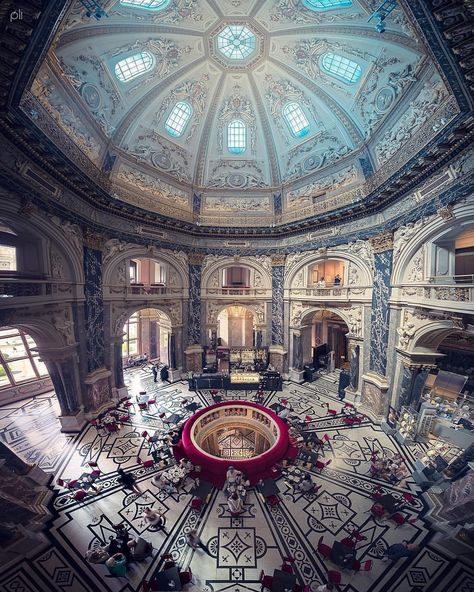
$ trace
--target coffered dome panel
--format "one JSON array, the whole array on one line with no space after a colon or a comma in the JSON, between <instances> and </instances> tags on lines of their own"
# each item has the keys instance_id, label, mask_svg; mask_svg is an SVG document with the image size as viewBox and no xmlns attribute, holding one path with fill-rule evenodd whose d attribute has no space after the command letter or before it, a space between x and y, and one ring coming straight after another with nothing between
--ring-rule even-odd
<instances>
[{"instance_id":1,"label":"coffered dome panel","mask_svg":"<svg viewBox=\"0 0 474 592\"><path fill-rule=\"evenodd\" d=\"M43 111L102 173L110 177L111 196L150 210L196 221L196 206L202 222L218 215L222 224L238 225L241 217L253 225L267 224L271 216L298 216L296 204L305 204L305 216L323 207L324 195L341 192L345 197L325 205L330 209L368 195L370 179L376 172L382 180L395 171L389 158L411 156L404 148L417 130L423 130L422 144L410 143L414 151L430 141L455 115L449 91L407 16L398 6L385 21L386 31L381 35L368 20L377 3L371 0L322 2L286 0L173 0L156 4L109 0L105 5L108 17L99 21L87 18L79 1L66 16L24 104L27 115ZM193 205L193 194L199 195L198 206ZM430 109L422 108L431 97ZM174 194L176 211L171 210ZM231 213L224 221L222 212Z\"/></svg>"}]
</instances>

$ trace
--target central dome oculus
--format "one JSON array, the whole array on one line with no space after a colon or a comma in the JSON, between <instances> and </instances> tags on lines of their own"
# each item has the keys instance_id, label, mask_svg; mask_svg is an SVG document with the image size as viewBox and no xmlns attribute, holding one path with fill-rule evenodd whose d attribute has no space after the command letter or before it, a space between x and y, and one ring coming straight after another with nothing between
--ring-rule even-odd
<instances>
[{"instance_id":1,"label":"central dome oculus","mask_svg":"<svg viewBox=\"0 0 474 592\"><path fill-rule=\"evenodd\" d=\"M217 50L226 58L233 61L246 59L254 53L256 49L256 36L246 25L227 25L217 36Z\"/></svg>"}]
</instances>

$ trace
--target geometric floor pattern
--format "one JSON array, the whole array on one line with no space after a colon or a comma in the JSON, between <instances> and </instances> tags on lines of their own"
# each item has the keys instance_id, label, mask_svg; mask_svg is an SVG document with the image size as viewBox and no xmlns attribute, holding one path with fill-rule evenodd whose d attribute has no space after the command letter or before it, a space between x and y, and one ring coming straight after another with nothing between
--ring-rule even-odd
<instances>
[{"instance_id":1,"label":"geometric floor pattern","mask_svg":"<svg viewBox=\"0 0 474 592\"><path fill-rule=\"evenodd\" d=\"M356 427L345 426L340 415L326 416L327 403L335 410L341 409L334 382L323 378L312 384L285 383L283 392L266 394L265 406L287 398L298 416L314 418L307 428L319 435L328 434L331 442L323 451L324 458L333 460L322 473L311 470L313 480L322 486L317 495L296 493L282 476L277 481L282 502L271 508L263 504L252 488L248 493L244 512L236 518L230 515L223 492L214 488L209 503L200 515L189 507L193 483L190 478L179 491L168 494L157 489L150 481L158 470L142 468L136 457L149 458L152 452L139 434L163 429L157 412L134 413L130 422L117 433L101 437L92 426L86 426L79 435L69 436L59 433L57 401L52 393L0 408L0 438L30 462L34 462L55 475L51 487L55 488L54 515L48 534L49 548L38 553L33 560L19 562L0 574L0 592L130 592L140 590L142 581L160 567L162 554L171 553L182 570L191 567L194 581L186 590L205 592L260 591L259 576L262 570L270 574L281 565L282 556L292 556L299 583L309 584L313 591L324 580L327 570L335 567L321 559L315 550L320 536L328 546L357 527L367 538L356 546L359 560L373 559L373 570L355 574L344 571L340 591L352 592L474 592L474 569L431 545L432 532L423 518L427 508L416 485L410 478L397 485L373 479L368 473L372 451L378 450L390 455L401 453L410 472L425 444L402 446L368 419ZM142 534L154 545L154 556L142 563L133 563L125 578L109 578L105 566L88 564L84 559L85 552L91 547L108 542L114 522L125 521L133 534ZM212 402L208 392L189 393L185 381L166 386L154 382L149 374L135 369L125 375L130 395L146 390L166 412L178 412L182 398L192 399L204 406ZM408 510L414 522L397 528L390 522L374 519L368 511L372 504L370 493L377 482L384 492L399 498L407 491L416 497L416 503ZM101 492L78 504L54 485L57 478L76 478L86 471L89 459L99 462ZM387 546L403 540L417 543L421 550L415 557L390 564L380 560ZM152 505L167 517L167 533L146 531L141 516L143 508ZM142 491L140 496L125 492L117 482L116 471L119 466L133 473ZM210 555L186 546L186 534L195 527L208 547ZM232 399L250 399L254 393L232 391Z\"/></svg>"}]
</instances>

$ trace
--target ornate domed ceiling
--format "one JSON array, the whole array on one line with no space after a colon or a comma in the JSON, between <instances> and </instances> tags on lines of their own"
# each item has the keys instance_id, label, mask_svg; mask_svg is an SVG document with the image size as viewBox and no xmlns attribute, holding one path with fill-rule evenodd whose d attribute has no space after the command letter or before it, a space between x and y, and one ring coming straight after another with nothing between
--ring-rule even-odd
<instances>
[{"instance_id":1,"label":"ornate domed ceiling","mask_svg":"<svg viewBox=\"0 0 474 592\"><path fill-rule=\"evenodd\" d=\"M386 32L378 33L369 17L380 2L361 0L121 0L104 5L108 16L97 21L87 17L80 2L67 15L22 107L39 123L45 114L61 128L52 138L64 148L70 140L86 159L99 179L108 178L110 196L149 211L204 225L272 225L294 220L358 202L416 154L456 115L456 104L407 16L397 7L385 21Z\"/></svg>"}]
</instances>

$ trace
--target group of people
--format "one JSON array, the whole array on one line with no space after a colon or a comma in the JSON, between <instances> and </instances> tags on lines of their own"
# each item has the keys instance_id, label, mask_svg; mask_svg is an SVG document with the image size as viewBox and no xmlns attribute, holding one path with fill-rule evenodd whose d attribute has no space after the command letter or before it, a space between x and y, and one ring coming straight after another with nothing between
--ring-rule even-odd
<instances>
[{"instance_id":1,"label":"group of people","mask_svg":"<svg viewBox=\"0 0 474 592\"><path fill-rule=\"evenodd\" d=\"M125 576L130 563L136 561L141 561L152 555L153 549L152 543L141 537L131 538L128 529L122 524L113 525L116 535L109 538L109 544L104 546L96 547L87 551L84 558L91 563L104 563L112 576Z\"/></svg>"},{"instance_id":2,"label":"group of people","mask_svg":"<svg viewBox=\"0 0 474 592\"><path fill-rule=\"evenodd\" d=\"M384 479L393 483L398 483L407 477L407 472L403 465L403 457L398 453L391 457L384 457L380 459L373 457L370 469L371 476Z\"/></svg>"},{"instance_id":3,"label":"group of people","mask_svg":"<svg viewBox=\"0 0 474 592\"><path fill-rule=\"evenodd\" d=\"M247 490L250 486L250 482L242 472L236 470L233 466L229 466L226 475L226 480L224 486L224 491L227 497L229 511L234 515L241 513L244 509L247 494Z\"/></svg>"},{"instance_id":4,"label":"group of people","mask_svg":"<svg viewBox=\"0 0 474 592\"><path fill-rule=\"evenodd\" d=\"M332 285L336 287L340 286L342 282L341 278L339 274L336 274ZM325 279L324 276L319 279L318 284L318 288L324 288L328 287Z\"/></svg>"}]
</instances>

